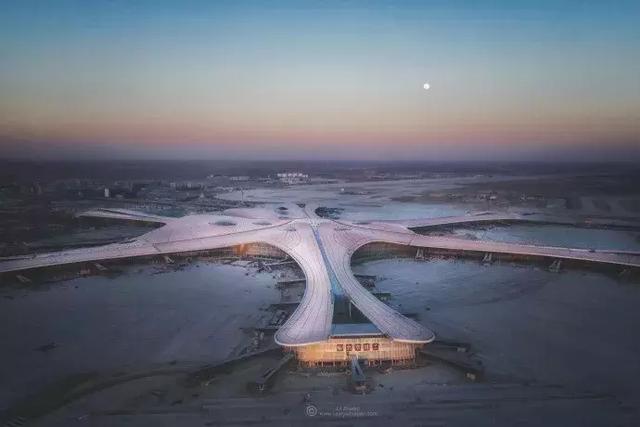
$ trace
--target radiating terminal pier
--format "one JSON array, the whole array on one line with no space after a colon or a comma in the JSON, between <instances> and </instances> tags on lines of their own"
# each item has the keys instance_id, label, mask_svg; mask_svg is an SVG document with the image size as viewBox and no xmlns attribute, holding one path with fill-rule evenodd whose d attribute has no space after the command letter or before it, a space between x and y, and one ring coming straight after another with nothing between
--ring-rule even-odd
<instances>
[{"instance_id":1,"label":"radiating terminal pier","mask_svg":"<svg viewBox=\"0 0 640 427\"><path fill-rule=\"evenodd\" d=\"M192 215L179 218L168 218L136 212L111 209L86 212L84 216L159 223L164 225L138 238L117 244L49 253L0 259L1 279L28 278L32 271L55 267L82 268L87 265L104 265L131 258L162 258L180 254L198 254L227 248L242 253L250 252L255 255L286 255L298 264L305 276L305 290L297 308L275 334L275 342L295 354L300 364L308 366L348 366L354 357L369 365L383 363L410 363L415 359L417 350L435 339L431 330L398 312L381 301L358 281L351 270L351 258L356 250L370 244L396 245L425 253L475 254L481 259L506 257L543 260L551 265L577 264L600 265L621 269L637 269L640 265L640 253L604 251L466 240L452 237L424 236L415 233L411 228L460 223L526 220L516 215L487 214L424 220L352 222L323 219L309 214L295 204L286 204L286 217L281 208L230 209L223 215Z\"/></svg>"}]
</instances>

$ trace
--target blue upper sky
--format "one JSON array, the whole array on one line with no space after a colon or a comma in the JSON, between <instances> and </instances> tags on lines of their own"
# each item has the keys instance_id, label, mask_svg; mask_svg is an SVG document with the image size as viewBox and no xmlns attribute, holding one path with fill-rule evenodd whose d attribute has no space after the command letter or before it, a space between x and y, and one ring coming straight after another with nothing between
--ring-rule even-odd
<instances>
[{"instance_id":1,"label":"blue upper sky","mask_svg":"<svg viewBox=\"0 0 640 427\"><path fill-rule=\"evenodd\" d=\"M0 156L72 157L111 156L118 157L351 158L470 159L621 158L640 157L640 2L374 1L85 1L26 1L4 2L0 22ZM427 92L422 87L426 81L432 86Z\"/></svg>"}]
</instances>

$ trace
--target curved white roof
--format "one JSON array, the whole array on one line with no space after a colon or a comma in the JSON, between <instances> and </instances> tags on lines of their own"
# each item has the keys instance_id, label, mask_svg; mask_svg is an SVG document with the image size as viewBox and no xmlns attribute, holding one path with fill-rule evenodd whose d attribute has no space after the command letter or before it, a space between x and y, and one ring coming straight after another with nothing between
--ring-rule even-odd
<instances>
[{"instance_id":1,"label":"curved white roof","mask_svg":"<svg viewBox=\"0 0 640 427\"><path fill-rule=\"evenodd\" d=\"M333 308L332 280L351 301L382 333L395 340L414 343L426 343L434 339L433 332L416 322L402 315L376 298L356 280L351 270L351 256L362 245L373 242L384 242L414 246L466 251L506 253L569 259L640 267L640 254L525 245L494 242L466 240L452 237L424 236L416 234L406 227L462 223L480 219L486 220L515 219L512 215L504 216L492 215L488 217L470 216L433 220L354 222L341 222L313 217L298 218L304 211L296 206L286 220L275 211L242 209L225 211L225 215L193 215L180 218L167 218L126 211L113 210L89 212L85 215L126 219L137 218L149 218L166 225L129 242L51 253L0 259L0 273L64 264L213 249L251 243L263 242L279 248L291 256L300 266L306 277L306 288L300 304L284 325L276 333L275 340L283 346L300 346L324 341L331 335Z\"/></svg>"}]
</instances>

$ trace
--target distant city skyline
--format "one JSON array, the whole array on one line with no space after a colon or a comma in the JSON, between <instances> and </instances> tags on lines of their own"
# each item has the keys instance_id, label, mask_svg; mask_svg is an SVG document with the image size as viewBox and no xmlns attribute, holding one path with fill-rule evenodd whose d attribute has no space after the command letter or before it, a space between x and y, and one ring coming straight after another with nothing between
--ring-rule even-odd
<instances>
[{"instance_id":1,"label":"distant city skyline","mask_svg":"<svg viewBox=\"0 0 640 427\"><path fill-rule=\"evenodd\" d=\"M520 2L338 1L211 2L199 1L46 1L7 1L0 18L0 158L69 159L111 158L118 159L227 159L504 160L640 160L640 6L639 2L553 1Z\"/></svg>"}]
</instances>

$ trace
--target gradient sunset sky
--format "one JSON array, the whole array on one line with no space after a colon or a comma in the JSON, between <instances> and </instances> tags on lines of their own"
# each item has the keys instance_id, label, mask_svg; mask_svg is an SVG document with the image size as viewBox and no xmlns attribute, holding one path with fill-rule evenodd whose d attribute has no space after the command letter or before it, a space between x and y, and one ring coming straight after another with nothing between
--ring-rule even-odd
<instances>
[{"instance_id":1,"label":"gradient sunset sky","mask_svg":"<svg viewBox=\"0 0 640 427\"><path fill-rule=\"evenodd\" d=\"M640 1L440 1L227 1L39 1L5 1L0 16L0 157L46 158L146 158L500 160L640 160Z\"/></svg>"}]
</instances>

